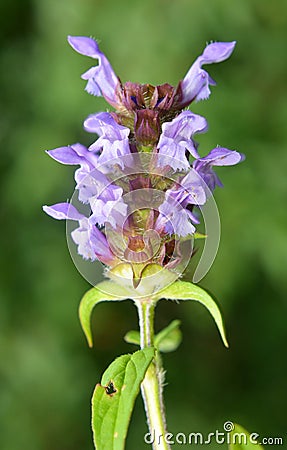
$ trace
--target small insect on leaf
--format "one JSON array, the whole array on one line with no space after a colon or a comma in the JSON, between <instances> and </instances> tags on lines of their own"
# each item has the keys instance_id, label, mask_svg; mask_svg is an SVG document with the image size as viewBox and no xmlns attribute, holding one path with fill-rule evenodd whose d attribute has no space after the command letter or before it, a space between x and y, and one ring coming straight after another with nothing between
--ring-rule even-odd
<instances>
[{"instance_id":1,"label":"small insect on leaf","mask_svg":"<svg viewBox=\"0 0 287 450\"><path fill-rule=\"evenodd\" d=\"M114 385L112 381L110 381L106 387L105 385L106 394L108 395L112 395L116 393L117 391L117 390Z\"/></svg>"}]
</instances>

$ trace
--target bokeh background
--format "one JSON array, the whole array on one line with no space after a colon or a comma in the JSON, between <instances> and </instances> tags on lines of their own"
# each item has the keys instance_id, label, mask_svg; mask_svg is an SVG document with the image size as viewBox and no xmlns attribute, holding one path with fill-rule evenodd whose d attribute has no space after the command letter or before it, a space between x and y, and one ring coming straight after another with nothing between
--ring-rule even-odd
<instances>
[{"instance_id":1,"label":"bokeh background","mask_svg":"<svg viewBox=\"0 0 287 450\"><path fill-rule=\"evenodd\" d=\"M176 84L210 40L237 40L237 47L231 59L221 64L210 66L208 71L218 82L209 101L192 105L193 111L206 116L209 122L209 133L200 138L202 155L218 144L246 153L246 162L236 167L218 170L226 187L217 190L216 197L222 221L222 238L217 258L210 272L200 284L215 295L223 311L231 348L224 349L212 319L201 306L193 302L159 302L156 325L158 330L175 318L182 319L183 342L177 352L163 356L168 379L165 394L169 428L172 433L198 431L205 433L220 429L226 420L232 420L263 436L283 436L287 443L286 433L287 255L287 147L287 3L283 0L147 0L143 1L115 0L0 0L0 100L1 184L0 385L0 450L93 450L90 426L90 399L94 386L115 356L135 350L122 339L126 332L137 327L136 311L131 302L99 305L93 317L95 348L88 350L77 316L79 300L89 286L73 265L65 242L65 224L51 219L41 211L41 205L67 200L74 190L73 169L56 163L45 154L44 150L79 141L89 145L94 137L82 131L82 122L89 113L107 108L105 102L86 93L79 75L92 65L92 61L75 53L66 42L67 34L95 36L123 81ZM149 448L142 441L146 428L141 399L138 398L127 441L127 450Z\"/></svg>"}]
</instances>

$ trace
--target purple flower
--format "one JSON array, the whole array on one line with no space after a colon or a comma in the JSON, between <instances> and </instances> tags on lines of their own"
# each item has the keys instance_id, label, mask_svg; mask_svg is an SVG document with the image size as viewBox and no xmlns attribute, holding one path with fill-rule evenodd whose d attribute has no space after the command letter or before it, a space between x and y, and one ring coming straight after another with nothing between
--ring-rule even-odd
<instances>
[{"instance_id":1,"label":"purple flower","mask_svg":"<svg viewBox=\"0 0 287 450\"><path fill-rule=\"evenodd\" d=\"M162 132L157 146L159 155L167 156L169 158L161 157L159 159L159 165L170 165L175 170L187 170L190 166L188 160L186 157L186 150L188 150L194 158L199 158L197 151L197 146L192 138L194 134L205 132L207 129L207 120L201 116L194 114L190 111L184 111L170 122L163 123L162 128Z\"/></svg>"},{"instance_id":2,"label":"purple flower","mask_svg":"<svg viewBox=\"0 0 287 450\"><path fill-rule=\"evenodd\" d=\"M165 194L165 201L160 205L159 210L160 213L156 225L158 229L163 228L168 233L184 237L195 232L195 227L189 222L199 223L199 222L195 215L189 210L185 208L189 205L203 205L206 201L206 196L201 177L192 168L172 189L168 189Z\"/></svg>"},{"instance_id":3,"label":"purple flower","mask_svg":"<svg viewBox=\"0 0 287 450\"><path fill-rule=\"evenodd\" d=\"M177 185L173 188L166 191L166 197L171 198L185 207L189 204L196 205L203 205L206 201L206 197L205 192L201 178L195 170L191 169L181 180L177 182Z\"/></svg>"},{"instance_id":4,"label":"purple flower","mask_svg":"<svg viewBox=\"0 0 287 450\"><path fill-rule=\"evenodd\" d=\"M78 143L68 146L60 147L52 150L46 151L50 156L58 162L68 165L80 165L81 167L76 171L75 176L75 180L78 182L88 173L96 167L98 159L98 155L94 152L89 151L84 145Z\"/></svg>"},{"instance_id":5,"label":"purple flower","mask_svg":"<svg viewBox=\"0 0 287 450\"><path fill-rule=\"evenodd\" d=\"M206 71L202 69L202 65L216 63L226 60L232 53L236 43L235 41L231 42L218 42L209 44L205 49L202 55L198 57L187 73L183 80L180 82L180 86L182 93L182 98L179 105L183 108L193 101L197 101L208 98L210 94L209 85L215 85L215 82Z\"/></svg>"},{"instance_id":6,"label":"purple flower","mask_svg":"<svg viewBox=\"0 0 287 450\"><path fill-rule=\"evenodd\" d=\"M50 206L46 206L48 205L43 206L43 210L49 215L54 218L58 220L66 220L64 219L80 221L86 217L82 214L78 212L78 211L72 204L68 203L60 203Z\"/></svg>"},{"instance_id":7,"label":"purple flower","mask_svg":"<svg viewBox=\"0 0 287 450\"><path fill-rule=\"evenodd\" d=\"M111 65L106 57L99 49L97 42L91 38L79 36L68 36L68 41L74 50L83 55L98 59L99 65L91 68L81 76L84 80L88 80L86 87L87 92L93 95L98 96L103 95L108 102L114 106L118 103L115 94L117 87L119 84L119 80L113 70Z\"/></svg>"},{"instance_id":8,"label":"purple flower","mask_svg":"<svg viewBox=\"0 0 287 450\"><path fill-rule=\"evenodd\" d=\"M43 206L43 210L52 217L59 220L73 220L79 222L79 227L74 230L71 234L74 241L78 246L78 253L85 259L89 259L93 261L97 259L105 264L110 265L115 261L115 257L111 251L106 238L102 232L94 225L92 225L89 219L77 211L75 207L69 203L60 203L50 206Z\"/></svg>"},{"instance_id":9,"label":"purple flower","mask_svg":"<svg viewBox=\"0 0 287 450\"><path fill-rule=\"evenodd\" d=\"M99 170L94 167L99 165L100 158L97 153L97 151L90 151L84 146L80 144L73 144L72 146L62 147L51 150L47 152L52 158L61 163L69 165L80 165L80 168L75 171L75 179L77 183L76 187L79 191L79 200L84 203L89 203L90 199L100 196L105 197L105 189L109 187L109 192L115 191L122 193L122 189L114 185L112 185L108 178Z\"/></svg>"},{"instance_id":10,"label":"purple flower","mask_svg":"<svg viewBox=\"0 0 287 450\"><path fill-rule=\"evenodd\" d=\"M123 157L130 154L129 139L130 129L120 125L119 125L109 113L99 113L90 115L84 122L84 128L89 132L95 133L100 136L98 140L89 147L89 150L95 152L102 150L98 160L98 165L106 163L118 164L123 168Z\"/></svg>"},{"instance_id":11,"label":"purple flower","mask_svg":"<svg viewBox=\"0 0 287 450\"><path fill-rule=\"evenodd\" d=\"M159 215L155 225L155 229L160 233L167 233L171 235L175 235L183 237L186 237L187 235L191 235L195 232L195 228L190 221L194 218L189 214L189 211L185 210L178 202L171 197L167 197L165 201L159 207Z\"/></svg>"},{"instance_id":12,"label":"purple flower","mask_svg":"<svg viewBox=\"0 0 287 450\"><path fill-rule=\"evenodd\" d=\"M93 213L90 218L92 224L104 225L105 223L109 223L115 228L122 225L127 215L127 206L124 202L122 198L123 190L122 188L112 184L108 184L98 194L90 198L89 202Z\"/></svg>"},{"instance_id":13,"label":"purple flower","mask_svg":"<svg viewBox=\"0 0 287 450\"><path fill-rule=\"evenodd\" d=\"M72 146L66 147L62 147L46 152L53 158L59 162L72 165L78 164L82 167L75 172L75 178L77 182L77 188L79 192L79 200L85 203L90 203L93 213L90 219L92 224L97 224L102 225L107 221L114 227L116 227L117 220L123 221L121 216L126 216L127 207L122 200L123 189L113 184L102 172L95 168L99 159L92 151L90 151L80 144L75 144ZM48 210L54 217L59 219L64 218L72 219L71 214L77 211L72 205L66 204L58 204L61 206ZM101 127L101 121L91 116L91 122L100 123L99 127Z\"/></svg>"},{"instance_id":14,"label":"purple flower","mask_svg":"<svg viewBox=\"0 0 287 450\"><path fill-rule=\"evenodd\" d=\"M210 190L213 191L217 185L221 187L223 186L220 180L212 168L214 166L227 166L234 165L245 159L243 155L238 152L230 150L222 147L217 147L212 149L208 155L202 158L197 159L193 164L193 167L195 170L202 178Z\"/></svg>"},{"instance_id":15,"label":"purple flower","mask_svg":"<svg viewBox=\"0 0 287 450\"><path fill-rule=\"evenodd\" d=\"M77 183L77 188L79 191L79 199L84 203L88 203L88 199L93 195L95 195L95 178L89 174L95 169L98 159L98 155L94 152L89 151L86 147L78 143L69 146L61 147L46 152L57 161L63 164L72 165L80 165L80 168L76 170L75 175L75 179Z\"/></svg>"}]
</instances>

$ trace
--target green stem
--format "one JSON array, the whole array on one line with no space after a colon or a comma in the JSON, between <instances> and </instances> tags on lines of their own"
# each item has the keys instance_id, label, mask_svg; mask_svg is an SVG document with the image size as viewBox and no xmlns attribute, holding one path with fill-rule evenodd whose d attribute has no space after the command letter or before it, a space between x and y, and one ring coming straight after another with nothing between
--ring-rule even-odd
<instances>
[{"instance_id":1,"label":"green stem","mask_svg":"<svg viewBox=\"0 0 287 450\"><path fill-rule=\"evenodd\" d=\"M165 412L163 400L163 384L164 372L159 357L155 357L146 372L146 374L141 386L142 395L144 402L149 430L148 442L152 443L153 450L170 450L170 447L166 440L167 433L166 426ZM154 345L154 314L155 304L149 299L137 300L136 305L138 309L140 328L141 348L149 347Z\"/></svg>"}]
</instances>

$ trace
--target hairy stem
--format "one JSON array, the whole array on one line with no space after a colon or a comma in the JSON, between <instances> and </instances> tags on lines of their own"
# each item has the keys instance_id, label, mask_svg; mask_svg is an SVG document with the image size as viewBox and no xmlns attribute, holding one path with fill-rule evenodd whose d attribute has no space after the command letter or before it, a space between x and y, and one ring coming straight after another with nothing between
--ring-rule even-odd
<instances>
[{"instance_id":1,"label":"hairy stem","mask_svg":"<svg viewBox=\"0 0 287 450\"><path fill-rule=\"evenodd\" d=\"M166 441L166 437L167 433L166 426L165 412L163 400L162 384L163 384L164 373L159 356L154 358L147 371L141 386L142 397L143 397L149 430L149 434L145 436L145 442L152 444L154 450L170 450L170 446ZM141 348L149 347L154 345L154 314L155 304L149 299L137 300L136 305L138 309L140 328Z\"/></svg>"}]
</instances>

